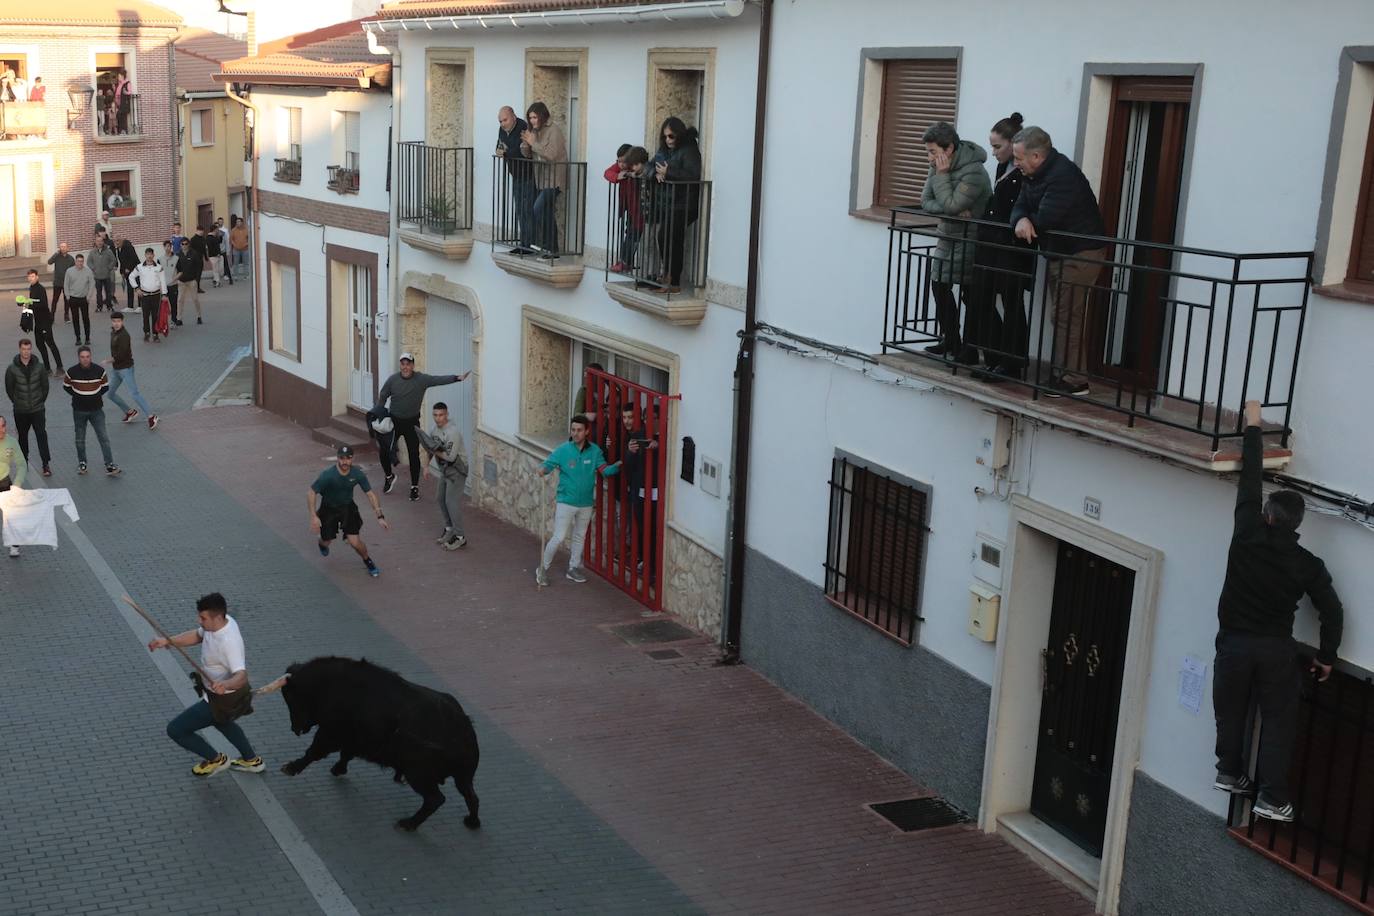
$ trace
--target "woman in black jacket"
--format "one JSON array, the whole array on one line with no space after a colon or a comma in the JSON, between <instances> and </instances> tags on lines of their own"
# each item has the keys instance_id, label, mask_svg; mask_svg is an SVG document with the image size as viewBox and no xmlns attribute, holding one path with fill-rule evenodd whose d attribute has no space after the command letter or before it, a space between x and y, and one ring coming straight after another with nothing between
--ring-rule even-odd
<instances>
[{"instance_id":1,"label":"woman in black jacket","mask_svg":"<svg viewBox=\"0 0 1374 916\"><path fill-rule=\"evenodd\" d=\"M702 166L697 129L688 127L678 117L668 117L661 125L659 147L653 161L656 190L654 197L654 217L658 224L658 244L663 272L660 281L670 294L680 292L685 248L689 226L699 218Z\"/></svg>"},{"instance_id":2,"label":"woman in black jacket","mask_svg":"<svg viewBox=\"0 0 1374 916\"><path fill-rule=\"evenodd\" d=\"M127 296L127 302L126 309L130 310L134 309L134 288L130 280L132 272L137 269L141 261L135 248L129 238L123 238L117 251L120 272L123 278Z\"/></svg>"},{"instance_id":3,"label":"woman in black jacket","mask_svg":"<svg viewBox=\"0 0 1374 916\"><path fill-rule=\"evenodd\" d=\"M996 164L993 194L980 218L1000 226L979 225L979 242L975 254L975 280L972 300L966 313L965 342L981 349L987 369L978 373L979 378L989 382L1022 378L1026 363L1028 342L1025 294L1032 286L1035 271L1034 256L1026 246L1016 238L1009 226L1010 215L1020 192L1024 177L1013 161L1012 139L1023 127L1023 117L1018 111L992 125L989 142ZM1004 313L1000 318L995 305L1000 294Z\"/></svg>"}]
</instances>

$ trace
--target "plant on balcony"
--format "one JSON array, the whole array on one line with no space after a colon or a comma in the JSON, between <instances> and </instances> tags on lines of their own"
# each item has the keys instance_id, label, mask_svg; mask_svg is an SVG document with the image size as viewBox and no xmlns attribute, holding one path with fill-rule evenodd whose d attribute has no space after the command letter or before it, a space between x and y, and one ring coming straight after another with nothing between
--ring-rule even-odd
<instances>
[{"instance_id":1,"label":"plant on balcony","mask_svg":"<svg viewBox=\"0 0 1374 916\"><path fill-rule=\"evenodd\" d=\"M136 201L128 198L124 198L123 204L110 210L111 217L124 217L137 215L137 206Z\"/></svg>"},{"instance_id":2,"label":"plant on balcony","mask_svg":"<svg viewBox=\"0 0 1374 916\"><path fill-rule=\"evenodd\" d=\"M440 192L430 196L426 203L425 210L428 224L440 232L446 234L456 229L457 223L455 212L455 202L451 201L446 193Z\"/></svg>"}]
</instances>

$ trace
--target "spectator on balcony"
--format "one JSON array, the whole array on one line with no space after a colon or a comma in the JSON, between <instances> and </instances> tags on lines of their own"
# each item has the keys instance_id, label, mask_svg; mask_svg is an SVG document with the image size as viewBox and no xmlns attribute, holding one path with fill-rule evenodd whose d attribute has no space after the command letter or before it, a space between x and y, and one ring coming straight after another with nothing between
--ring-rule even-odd
<instances>
[{"instance_id":1,"label":"spectator on balcony","mask_svg":"<svg viewBox=\"0 0 1374 916\"><path fill-rule=\"evenodd\" d=\"M10 66L6 65L0 73L0 101L8 102L17 101L13 85L16 78L15 72Z\"/></svg>"},{"instance_id":2,"label":"spectator on balcony","mask_svg":"<svg viewBox=\"0 0 1374 916\"><path fill-rule=\"evenodd\" d=\"M53 269L53 275L52 308L55 316L57 309L57 303L60 299L64 299L63 312L64 322L70 321L70 303L65 300L64 286L63 282L67 271L75 265L75 259L69 254L67 242L59 243L59 250L50 257L47 262Z\"/></svg>"},{"instance_id":3,"label":"spectator on balcony","mask_svg":"<svg viewBox=\"0 0 1374 916\"><path fill-rule=\"evenodd\" d=\"M1343 633L1343 609L1324 563L1298 544L1298 530L1305 512L1302 496L1291 490L1277 490L1265 501L1262 490L1263 450L1260 402L1246 401L1243 450L1234 527L1218 609L1220 627L1215 644L1213 700L1217 731L1215 788L1235 794L1250 795L1255 787L1244 766L1244 748L1248 742L1251 701L1259 707L1263 727L1258 754L1258 795L1251 811L1255 816L1283 822L1293 822L1295 812L1287 789L1302 677L1292 633L1297 604L1304 594L1309 596L1320 617L1320 647L1308 671L1323 682L1330 676Z\"/></svg>"},{"instance_id":4,"label":"spectator on balcony","mask_svg":"<svg viewBox=\"0 0 1374 916\"><path fill-rule=\"evenodd\" d=\"M654 157L655 196L651 217L657 223L658 245L663 273L659 278L660 284L670 293L680 292L685 248L689 226L697 221L700 213L702 165L697 129L688 127L678 117L670 117L661 122L659 146Z\"/></svg>"},{"instance_id":5,"label":"spectator on balcony","mask_svg":"<svg viewBox=\"0 0 1374 916\"><path fill-rule=\"evenodd\" d=\"M106 135L112 135L116 132L117 118L117 110L113 88L107 84L101 91L99 100L100 104L99 110L103 117L104 126L102 133Z\"/></svg>"},{"instance_id":6,"label":"spectator on balcony","mask_svg":"<svg viewBox=\"0 0 1374 916\"><path fill-rule=\"evenodd\" d=\"M532 162L523 145L522 136L529 128L527 122L517 117L511 106L503 106L498 113L499 129L495 155L503 160L510 179L512 215L516 225L514 236L519 242L513 253L522 255L531 253L533 213L534 200L537 190Z\"/></svg>"},{"instance_id":7,"label":"spectator on balcony","mask_svg":"<svg viewBox=\"0 0 1374 916\"><path fill-rule=\"evenodd\" d=\"M981 347L987 370L976 373L979 379L994 382L1023 378L1028 342L1025 294L1032 284L1035 270L1034 257L1023 242L1016 238L1008 223L1025 177L1013 162L1012 139L1023 128L1022 114L1015 113L994 123L989 135L990 147L996 163L993 191L981 216L984 221L998 225L979 225L971 301L968 305L964 343ZM999 317L996 305L1000 295L1004 313Z\"/></svg>"},{"instance_id":8,"label":"spectator on balcony","mask_svg":"<svg viewBox=\"0 0 1374 916\"><path fill-rule=\"evenodd\" d=\"M107 307L113 310L116 304L114 285L114 279L118 273L119 263L117 254L109 243L109 237L102 233L97 233L95 246L90 251L87 258L88 265L93 273L96 293L96 312L102 311Z\"/></svg>"},{"instance_id":9,"label":"spectator on balcony","mask_svg":"<svg viewBox=\"0 0 1374 916\"><path fill-rule=\"evenodd\" d=\"M1089 393L1084 335L1089 298L1108 251L1103 242L1093 239L1070 238L1060 234L1040 241L1041 234L1054 233L1100 236L1105 232L1101 212L1089 182L1076 164L1053 147L1050 136L1038 126L1024 127L1013 139L1014 162L1026 178L1009 220L1017 238L1031 244L1040 242L1040 249L1049 260L1049 276L1053 305L1054 340L1047 397L1082 396Z\"/></svg>"},{"instance_id":10,"label":"spectator on balcony","mask_svg":"<svg viewBox=\"0 0 1374 916\"><path fill-rule=\"evenodd\" d=\"M568 155L566 138L561 128L551 120L549 110L543 102L537 101L527 109L528 128L521 135L521 146L526 156L535 160L535 173L538 186L534 199L533 210L534 245L542 250L540 257L547 260L557 259L559 249L558 230L556 217L558 200L564 188L566 165Z\"/></svg>"},{"instance_id":11,"label":"spectator on balcony","mask_svg":"<svg viewBox=\"0 0 1374 916\"><path fill-rule=\"evenodd\" d=\"M42 103L45 102L46 86L43 84L42 77L35 77L32 85L29 90L29 101Z\"/></svg>"},{"instance_id":12,"label":"spectator on balcony","mask_svg":"<svg viewBox=\"0 0 1374 916\"><path fill-rule=\"evenodd\" d=\"M956 218L966 219L982 212L991 193L991 183L983 164L987 158L986 150L971 141L961 140L951 123L941 121L928 128L923 136L930 160L930 170L923 189L921 205L924 212L946 216L938 224L936 249L929 260L932 295L936 303L936 317L941 341L926 348L926 352L968 364L976 364L979 355L971 342L961 339L959 324L959 306L953 289L958 284L960 298L965 298L970 285L975 244L968 241L975 233L974 227Z\"/></svg>"},{"instance_id":13,"label":"spectator on balcony","mask_svg":"<svg viewBox=\"0 0 1374 916\"><path fill-rule=\"evenodd\" d=\"M641 183L649 156L643 147L623 143L618 151L615 163L608 167L604 174L606 180L617 186L617 219L619 230L619 247L617 260L609 267L612 273L633 273L638 244L645 225L641 197Z\"/></svg>"},{"instance_id":14,"label":"spectator on balcony","mask_svg":"<svg viewBox=\"0 0 1374 916\"><path fill-rule=\"evenodd\" d=\"M27 82L22 76L16 76L12 82L12 91L14 95L14 101L19 102L26 102L31 100L29 96L29 90Z\"/></svg>"},{"instance_id":15,"label":"spectator on balcony","mask_svg":"<svg viewBox=\"0 0 1374 916\"><path fill-rule=\"evenodd\" d=\"M106 205L111 212L125 206L125 200L118 187L112 186L106 200Z\"/></svg>"},{"instance_id":16,"label":"spectator on balcony","mask_svg":"<svg viewBox=\"0 0 1374 916\"><path fill-rule=\"evenodd\" d=\"M130 130L130 117L132 105L132 88L125 69L119 69L117 73L113 94L116 113L116 129L118 134L128 134Z\"/></svg>"},{"instance_id":17,"label":"spectator on balcony","mask_svg":"<svg viewBox=\"0 0 1374 916\"><path fill-rule=\"evenodd\" d=\"M127 303L126 310L131 311L134 307L134 295L133 274L141 263L136 250L131 241L126 237L119 241L116 251L119 263L119 270L127 296Z\"/></svg>"}]
</instances>

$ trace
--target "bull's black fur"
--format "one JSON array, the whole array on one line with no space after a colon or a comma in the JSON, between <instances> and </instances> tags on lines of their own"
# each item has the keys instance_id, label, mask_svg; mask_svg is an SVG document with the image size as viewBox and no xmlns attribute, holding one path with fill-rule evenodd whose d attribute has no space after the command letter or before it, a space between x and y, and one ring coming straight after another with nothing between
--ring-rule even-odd
<instances>
[{"instance_id":1,"label":"bull's black fur","mask_svg":"<svg viewBox=\"0 0 1374 916\"><path fill-rule=\"evenodd\" d=\"M330 772L337 777L346 774L348 762L356 757L393 769L397 783L404 781L423 798L421 806L412 816L396 822L399 828L413 831L446 801L439 786L451 775L469 810L463 824L472 829L479 828L478 801L472 782L480 755L472 723L454 696L409 682L393 671L367 661L340 657L322 657L288 667L288 678L281 691L289 709L292 730L300 736L315 728L314 740L303 756L284 765L281 771L294 777L309 765L337 751L341 755Z\"/></svg>"}]
</instances>

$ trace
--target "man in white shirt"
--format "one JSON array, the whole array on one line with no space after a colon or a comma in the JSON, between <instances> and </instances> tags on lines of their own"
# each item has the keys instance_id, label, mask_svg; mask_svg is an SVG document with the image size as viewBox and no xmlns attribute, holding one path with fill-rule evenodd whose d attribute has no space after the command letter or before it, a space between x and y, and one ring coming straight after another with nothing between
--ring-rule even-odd
<instances>
[{"instance_id":1,"label":"man in white shirt","mask_svg":"<svg viewBox=\"0 0 1374 916\"><path fill-rule=\"evenodd\" d=\"M142 314L144 341L148 340L151 330L153 342L157 342L159 338L156 332L157 317L162 297L168 292L163 268L157 262L153 248L145 248L145 260L130 274L130 283L137 291Z\"/></svg>"},{"instance_id":2,"label":"man in white shirt","mask_svg":"<svg viewBox=\"0 0 1374 916\"><path fill-rule=\"evenodd\" d=\"M216 592L201 597L197 602L199 626L169 639L158 638L147 643L150 651L173 645L183 647L201 644L201 666L212 679L203 689L218 698L242 692L251 697L245 659L245 647L236 621L227 614L227 605L223 596ZM202 759L191 771L198 776L207 778L228 766L243 772L260 773L265 767L237 722L221 713L218 717L206 699L193 704L171 721L166 728L167 735L178 744ZM216 754L211 746L198 732L212 725L233 744L240 756L232 761L224 753ZM250 706L238 715L251 712Z\"/></svg>"}]
</instances>

